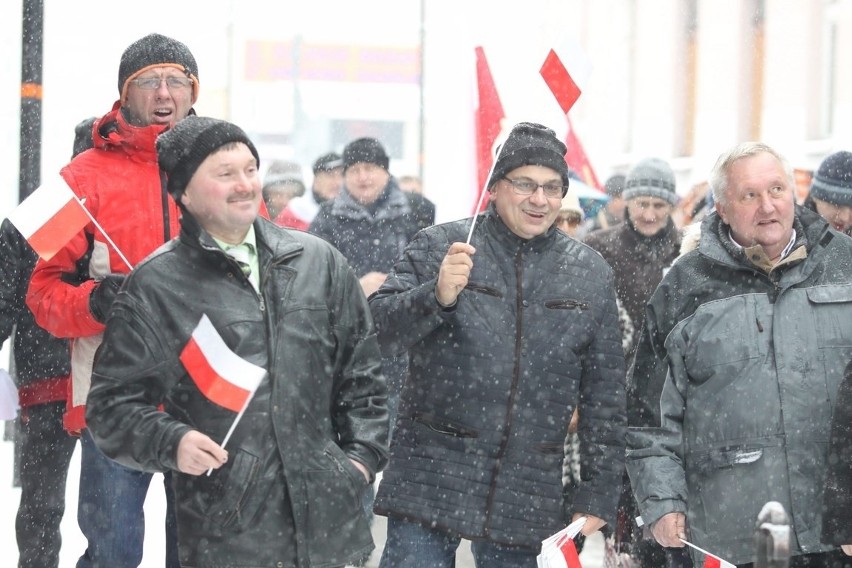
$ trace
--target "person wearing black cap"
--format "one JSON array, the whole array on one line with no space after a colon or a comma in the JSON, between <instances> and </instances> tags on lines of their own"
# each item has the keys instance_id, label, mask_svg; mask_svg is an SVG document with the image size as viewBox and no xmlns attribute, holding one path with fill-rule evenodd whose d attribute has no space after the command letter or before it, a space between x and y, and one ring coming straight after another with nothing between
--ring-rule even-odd
<instances>
[{"instance_id":1,"label":"person wearing black cap","mask_svg":"<svg viewBox=\"0 0 852 568\"><path fill-rule=\"evenodd\" d=\"M94 370L86 418L100 450L123 465L144 471L173 471L182 565L199 568L275 566L288 567L337 567L368 554L375 547L359 497L387 461L386 391L372 316L354 273L340 253L323 240L304 232L281 228L257 214L261 203L258 151L242 129L231 123L206 117L189 117L161 136L156 146L169 191L183 211L180 236L156 251L130 274L110 313L104 340ZM203 369L224 353L261 368L264 376L238 415L224 396L205 388ZM203 365L184 356L188 348L203 342L195 328L205 319L222 345L213 352L201 349ZM216 365L218 385L231 385L245 376Z\"/></svg>"},{"instance_id":2,"label":"person wearing black cap","mask_svg":"<svg viewBox=\"0 0 852 568\"><path fill-rule=\"evenodd\" d=\"M307 230L319 210L321 204L338 196L343 183L343 163L340 155L330 151L316 159L312 167L314 177L312 187L310 192L291 200L274 219L278 225L303 230Z\"/></svg>"},{"instance_id":3,"label":"person wearing black cap","mask_svg":"<svg viewBox=\"0 0 852 568\"><path fill-rule=\"evenodd\" d=\"M101 455L86 429L84 414L93 358L101 339L105 318L127 272L146 256L177 233L179 211L161 182L155 147L156 136L191 113L199 93L199 73L194 56L183 42L153 32L130 44L121 55L118 72L118 98L110 112L95 121L91 131L94 148L78 155L59 173L96 220L74 237L49 261L40 260L34 269L26 300L38 324L57 337L72 338L72 376L68 408L64 418L66 429L82 441L78 523L89 545L76 567L106 566L122 568L138 566L142 559L144 527L143 506L152 475L126 469ZM166 568L178 567L170 485L167 478ZM68 277L79 270L87 276L82 282Z\"/></svg>"},{"instance_id":4,"label":"person wearing black cap","mask_svg":"<svg viewBox=\"0 0 852 568\"><path fill-rule=\"evenodd\" d=\"M848 235L852 235L852 152L844 151L839 151L828 156L823 160L814 176L809 194L803 205L815 211L825 219L838 231Z\"/></svg>"},{"instance_id":5,"label":"person wearing black cap","mask_svg":"<svg viewBox=\"0 0 852 568\"><path fill-rule=\"evenodd\" d=\"M625 422L624 361L612 272L601 257L554 225L571 178L564 157L566 148L551 129L532 123L515 124L497 155L493 174L489 181L490 206L476 218L436 225L416 235L370 302L384 353L408 352L410 361L391 444L391 457L376 496L375 513L388 516L388 534L380 566L384 568L451 568L461 538L470 539L477 566L535 568L542 541L583 515L587 520L581 532L590 535L615 518L623 467ZM579 407L582 484L565 494L562 483L563 445L574 409ZM475 220L470 245L465 242Z\"/></svg>"}]
</instances>

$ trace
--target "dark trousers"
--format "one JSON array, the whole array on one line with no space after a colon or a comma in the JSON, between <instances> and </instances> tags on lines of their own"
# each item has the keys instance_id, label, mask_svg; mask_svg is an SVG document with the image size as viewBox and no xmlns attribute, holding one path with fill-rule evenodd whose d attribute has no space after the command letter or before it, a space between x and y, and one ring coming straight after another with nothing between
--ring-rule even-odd
<instances>
[{"instance_id":1,"label":"dark trousers","mask_svg":"<svg viewBox=\"0 0 852 568\"><path fill-rule=\"evenodd\" d=\"M76 440L64 430L62 420L66 402L53 402L26 407L18 420L15 442L20 475L21 495L16 518L16 535L19 553L18 568L54 568L58 567L61 544L60 525L65 509L66 479Z\"/></svg>"}]
</instances>

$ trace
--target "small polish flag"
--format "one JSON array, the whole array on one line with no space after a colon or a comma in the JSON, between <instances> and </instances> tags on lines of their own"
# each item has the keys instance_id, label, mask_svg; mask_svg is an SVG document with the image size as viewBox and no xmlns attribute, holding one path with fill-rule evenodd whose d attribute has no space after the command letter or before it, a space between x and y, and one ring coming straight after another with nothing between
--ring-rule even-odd
<instances>
[{"instance_id":1,"label":"small polish flag","mask_svg":"<svg viewBox=\"0 0 852 568\"><path fill-rule=\"evenodd\" d=\"M579 98L590 71L590 64L581 47L575 42L567 41L557 49L550 49L540 70L541 75L556 98L563 112L567 114Z\"/></svg>"},{"instance_id":2,"label":"small polish flag","mask_svg":"<svg viewBox=\"0 0 852 568\"><path fill-rule=\"evenodd\" d=\"M200 321L180 355L180 360L200 391L211 401L234 412L240 413L244 410L266 373L265 369L246 361L230 350L205 314Z\"/></svg>"},{"instance_id":3,"label":"small polish flag","mask_svg":"<svg viewBox=\"0 0 852 568\"><path fill-rule=\"evenodd\" d=\"M712 554L705 550L682 538L680 538L681 542L697 550L705 555L704 568L736 568L735 565L724 560L719 557Z\"/></svg>"},{"instance_id":4,"label":"small polish flag","mask_svg":"<svg viewBox=\"0 0 852 568\"><path fill-rule=\"evenodd\" d=\"M582 568L573 538L579 533L586 521L586 517L580 517L579 519L560 531L542 541L542 551L537 557L537 568Z\"/></svg>"},{"instance_id":5,"label":"small polish flag","mask_svg":"<svg viewBox=\"0 0 852 568\"><path fill-rule=\"evenodd\" d=\"M715 556L709 555L705 556L704 568L736 568L736 566L722 559Z\"/></svg>"},{"instance_id":6,"label":"small polish flag","mask_svg":"<svg viewBox=\"0 0 852 568\"><path fill-rule=\"evenodd\" d=\"M88 214L83 205L61 176L56 177L42 184L14 209L8 217L10 221L18 230L37 254L44 260L49 260L76 234L85 227L89 220Z\"/></svg>"}]
</instances>

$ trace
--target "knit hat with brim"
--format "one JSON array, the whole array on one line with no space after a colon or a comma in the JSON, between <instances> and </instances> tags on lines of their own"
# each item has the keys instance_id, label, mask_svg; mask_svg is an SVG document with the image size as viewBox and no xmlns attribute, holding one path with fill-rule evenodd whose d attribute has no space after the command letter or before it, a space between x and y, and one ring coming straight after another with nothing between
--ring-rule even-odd
<instances>
[{"instance_id":1,"label":"knit hat with brim","mask_svg":"<svg viewBox=\"0 0 852 568\"><path fill-rule=\"evenodd\" d=\"M852 153L845 151L839 151L830 155L823 160L814 176L809 195L816 199L840 206L852 206Z\"/></svg>"},{"instance_id":2,"label":"knit hat with brim","mask_svg":"<svg viewBox=\"0 0 852 568\"><path fill-rule=\"evenodd\" d=\"M192 80L192 104L196 102L199 89L198 70L195 58L185 44L163 35L152 33L136 41L126 48L121 57L118 75L118 86L121 104L125 104L128 87L128 82L136 78L151 67L170 66L178 69Z\"/></svg>"},{"instance_id":3,"label":"knit hat with brim","mask_svg":"<svg viewBox=\"0 0 852 568\"><path fill-rule=\"evenodd\" d=\"M639 196L648 196L662 199L673 205L677 203L676 185L674 172L667 162L657 158L647 158L637 163L627 174L622 198L626 201Z\"/></svg>"},{"instance_id":4,"label":"knit hat with brim","mask_svg":"<svg viewBox=\"0 0 852 568\"><path fill-rule=\"evenodd\" d=\"M502 179L513 170L526 165L537 165L549 168L559 173L565 188L569 186L569 169L565 160L566 147L564 143L557 138L554 131L540 124L525 122L520 122L513 127L504 143L497 152L497 158L492 175L488 183L489 188Z\"/></svg>"},{"instance_id":5,"label":"knit hat with brim","mask_svg":"<svg viewBox=\"0 0 852 568\"><path fill-rule=\"evenodd\" d=\"M229 122L213 118L190 115L159 136L156 143L160 169L167 174L167 189L177 202L181 196L196 170L207 157L223 146L238 142L246 144L257 161L258 168L260 163L258 152L252 142L241 128Z\"/></svg>"}]
</instances>

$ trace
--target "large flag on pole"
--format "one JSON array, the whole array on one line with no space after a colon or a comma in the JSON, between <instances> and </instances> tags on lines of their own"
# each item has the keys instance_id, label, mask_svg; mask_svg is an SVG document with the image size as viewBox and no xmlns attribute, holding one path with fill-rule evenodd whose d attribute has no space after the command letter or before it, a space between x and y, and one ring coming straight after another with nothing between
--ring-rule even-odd
<instances>
[{"instance_id":1,"label":"large flag on pole","mask_svg":"<svg viewBox=\"0 0 852 568\"><path fill-rule=\"evenodd\" d=\"M230 350L205 314L200 321L180 355L180 360L200 391L210 400L216 404L239 414L244 410L266 373L265 369L246 361Z\"/></svg>"},{"instance_id":2,"label":"large flag on pole","mask_svg":"<svg viewBox=\"0 0 852 568\"><path fill-rule=\"evenodd\" d=\"M586 185L602 191L603 189L589 160L581 143L570 118L566 115L568 126L565 143L567 148L566 161L569 167L580 176Z\"/></svg>"},{"instance_id":3,"label":"large flag on pole","mask_svg":"<svg viewBox=\"0 0 852 568\"><path fill-rule=\"evenodd\" d=\"M42 184L17 206L8 217L10 221L18 230L37 254L44 260L49 260L76 234L85 227L90 219L83 205L64 180L58 175Z\"/></svg>"},{"instance_id":4,"label":"large flag on pole","mask_svg":"<svg viewBox=\"0 0 852 568\"><path fill-rule=\"evenodd\" d=\"M478 184L473 213L478 213L482 208L481 192L485 191L485 186L494 161L493 147L502 129L501 121L506 117L484 52L483 47L475 47L478 98L475 113L475 125L477 178Z\"/></svg>"}]
</instances>

